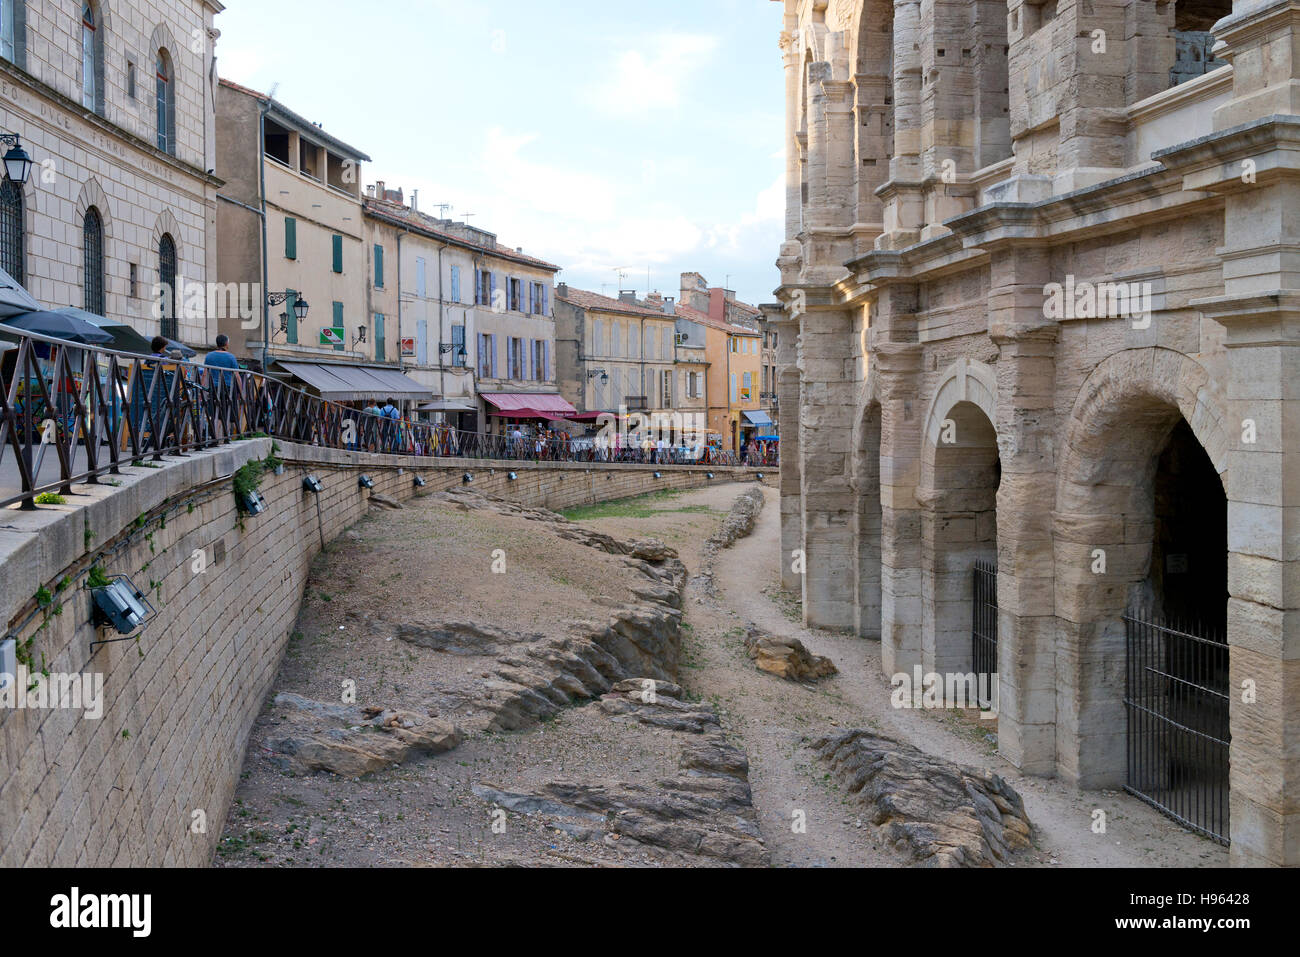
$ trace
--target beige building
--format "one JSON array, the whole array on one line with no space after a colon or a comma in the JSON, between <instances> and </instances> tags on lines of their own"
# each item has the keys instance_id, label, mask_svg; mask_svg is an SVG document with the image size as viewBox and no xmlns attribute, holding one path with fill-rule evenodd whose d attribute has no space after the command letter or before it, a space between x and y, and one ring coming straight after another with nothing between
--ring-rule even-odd
<instances>
[{"instance_id":1,"label":"beige building","mask_svg":"<svg viewBox=\"0 0 1300 957\"><path fill-rule=\"evenodd\" d=\"M679 399L676 360L676 321L669 309L672 300L661 300L658 308L637 299L633 291L623 291L617 299L560 284L557 288L556 316L558 369L565 392L580 412L673 412Z\"/></svg>"},{"instance_id":2,"label":"beige building","mask_svg":"<svg viewBox=\"0 0 1300 957\"><path fill-rule=\"evenodd\" d=\"M1234 864L1300 865L1300 587L1300 555L1292 518L1300 513L1298 280L1295 274L1297 163L1300 9L1283 0L1082 3L1069 0L988 4L785 0L788 214L780 256L778 393L785 420L782 468L782 565L809 622L880 640L885 673L991 674L998 694L998 753L1025 772L1059 776L1086 788L1124 788L1230 846ZM792 570L793 553L806 557L806 575Z\"/></svg>"},{"instance_id":3,"label":"beige building","mask_svg":"<svg viewBox=\"0 0 1300 957\"><path fill-rule=\"evenodd\" d=\"M130 325L147 337L159 333L201 347L209 343L206 284L215 273L215 197L221 180L207 172L215 167L213 54L218 35L213 19L224 7L215 0L142 3L129 8L79 0L11 4L5 0L0 14L0 133L16 134L34 162L27 185L0 183L0 264L48 308L75 306Z\"/></svg>"},{"instance_id":4,"label":"beige building","mask_svg":"<svg viewBox=\"0 0 1300 957\"><path fill-rule=\"evenodd\" d=\"M383 355L399 362L405 374L428 389L431 397L418 405L429 416L468 431L496 430L516 418L500 414L512 408L558 413L571 411L556 390L552 308L553 280L558 267L503 245L488 231L420 213L413 194L408 204L402 192L377 183L365 201L367 244L384 262L399 264L382 289L371 288L371 307L375 324L388 330Z\"/></svg>"}]
</instances>

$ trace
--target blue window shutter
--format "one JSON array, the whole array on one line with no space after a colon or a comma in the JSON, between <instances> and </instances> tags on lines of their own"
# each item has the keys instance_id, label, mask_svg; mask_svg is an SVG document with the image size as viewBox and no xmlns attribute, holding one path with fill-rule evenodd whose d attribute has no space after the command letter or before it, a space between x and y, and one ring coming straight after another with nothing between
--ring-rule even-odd
<instances>
[{"instance_id":1,"label":"blue window shutter","mask_svg":"<svg viewBox=\"0 0 1300 957\"><path fill-rule=\"evenodd\" d=\"M376 313L374 317L375 359L378 361L386 361L385 348L385 331L384 326L385 318L383 314Z\"/></svg>"},{"instance_id":2,"label":"blue window shutter","mask_svg":"<svg viewBox=\"0 0 1300 957\"><path fill-rule=\"evenodd\" d=\"M481 298L482 280L481 282L482 271L476 268L474 272L474 304L481 304Z\"/></svg>"},{"instance_id":3,"label":"blue window shutter","mask_svg":"<svg viewBox=\"0 0 1300 957\"><path fill-rule=\"evenodd\" d=\"M333 304L333 329L339 336L340 340L345 339L344 326L343 303L336 301ZM341 341L333 346L335 351L343 351L345 347L345 342Z\"/></svg>"},{"instance_id":4,"label":"blue window shutter","mask_svg":"<svg viewBox=\"0 0 1300 957\"><path fill-rule=\"evenodd\" d=\"M551 366L551 342L549 339L544 342L544 381L550 381L552 377Z\"/></svg>"},{"instance_id":5,"label":"blue window shutter","mask_svg":"<svg viewBox=\"0 0 1300 957\"><path fill-rule=\"evenodd\" d=\"M285 305L287 316L287 342L290 344L298 344L298 339L297 320L294 308L297 298L297 293L293 290L287 290L287 297Z\"/></svg>"},{"instance_id":6,"label":"blue window shutter","mask_svg":"<svg viewBox=\"0 0 1300 957\"><path fill-rule=\"evenodd\" d=\"M549 315L549 286L544 284L542 290L542 305L543 315Z\"/></svg>"},{"instance_id":7,"label":"blue window shutter","mask_svg":"<svg viewBox=\"0 0 1300 957\"><path fill-rule=\"evenodd\" d=\"M528 307L527 311L529 315L534 313L534 287L531 281L528 284Z\"/></svg>"},{"instance_id":8,"label":"blue window shutter","mask_svg":"<svg viewBox=\"0 0 1300 957\"><path fill-rule=\"evenodd\" d=\"M451 300L456 303L460 303L460 267L452 265L451 270Z\"/></svg>"},{"instance_id":9,"label":"blue window shutter","mask_svg":"<svg viewBox=\"0 0 1300 957\"><path fill-rule=\"evenodd\" d=\"M292 260L296 258L296 218L285 217L285 258Z\"/></svg>"},{"instance_id":10,"label":"blue window shutter","mask_svg":"<svg viewBox=\"0 0 1300 957\"><path fill-rule=\"evenodd\" d=\"M427 365L428 361L427 342L428 342L427 325L427 320L419 320L417 323L417 364L422 365Z\"/></svg>"},{"instance_id":11,"label":"blue window shutter","mask_svg":"<svg viewBox=\"0 0 1300 957\"><path fill-rule=\"evenodd\" d=\"M498 337L496 333L489 336L490 344L491 368L491 378L498 378Z\"/></svg>"},{"instance_id":12,"label":"blue window shutter","mask_svg":"<svg viewBox=\"0 0 1300 957\"><path fill-rule=\"evenodd\" d=\"M384 285L384 266L383 249L382 245L377 244L374 246L375 266L375 284L376 288L382 288Z\"/></svg>"},{"instance_id":13,"label":"blue window shutter","mask_svg":"<svg viewBox=\"0 0 1300 957\"><path fill-rule=\"evenodd\" d=\"M333 258L332 268L334 273L343 273L343 237L335 234L332 238Z\"/></svg>"},{"instance_id":14,"label":"blue window shutter","mask_svg":"<svg viewBox=\"0 0 1300 957\"><path fill-rule=\"evenodd\" d=\"M497 287L497 273L493 270L490 274L490 292L488 306L495 309L496 299L495 295Z\"/></svg>"}]
</instances>

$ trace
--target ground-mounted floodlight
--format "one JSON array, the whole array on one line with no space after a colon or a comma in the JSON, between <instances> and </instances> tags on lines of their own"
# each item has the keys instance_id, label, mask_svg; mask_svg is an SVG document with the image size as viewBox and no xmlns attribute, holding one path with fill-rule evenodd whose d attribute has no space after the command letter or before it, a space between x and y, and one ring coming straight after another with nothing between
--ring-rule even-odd
<instances>
[{"instance_id":1,"label":"ground-mounted floodlight","mask_svg":"<svg viewBox=\"0 0 1300 957\"><path fill-rule=\"evenodd\" d=\"M240 510L249 515L258 515L267 510L267 502L257 489L251 489L238 496L237 503Z\"/></svg>"},{"instance_id":2,"label":"ground-mounted floodlight","mask_svg":"<svg viewBox=\"0 0 1300 957\"><path fill-rule=\"evenodd\" d=\"M462 483L466 485L472 483L473 479L473 474L467 471L462 476Z\"/></svg>"},{"instance_id":3,"label":"ground-mounted floodlight","mask_svg":"<svg viewBox=\"0 0 1300 957\"><path fill-rule=\"evenodd\" d=\"M426 487L426 481L422 476L416 475L414 478L414 487L418 488L422 488Z\"/></svg>"},{"instance_id":4,"label":"ground-mounted floodlight","mask_svg":"<svg viewBox=\"0 0 1300 957\"><path fill-rule=\"evenodd\" d=\"M359 478L358 483L360 488L365 489L373 489L375 484L373 478L367 474L362 474Z\"/></svg>"},{"instance_id":5,"label":"ground-mounted floodlight","mask_svg":"<svg viewBox=\"0 0 1300 957\"><path fill-rule=\"evenodd\" d=\"M91 589L94 602L94 611L92 622L96 627L112 627L121 635L132 636L154 616L155 611L143 592L136 588L126 576L118 576L106 584ZM107 642L96 641L92 645Z\"/></svg>"},{"instance_id":6,"label":"ground-mounted floodlight","mask_svg":"<svg viewBox=\"0 0 1300 957\"><path fill-rule=\"evenodd\" d=\"M323 484L317 476L313 475L307 475L303 480L302 484L304 491L319 495L323 490Z\"/></svg>"},{"instance_id":7,"label":"ground-mounted floodlight","mask_svg":"<svg viewBox=\"0 0 1300 957\"><path fill-rule=\"evenodd\" d=\"M0 644L0 688L4 688L16 681L16 640L12 638L5 638Z\"/></svg>"}]
</instances>

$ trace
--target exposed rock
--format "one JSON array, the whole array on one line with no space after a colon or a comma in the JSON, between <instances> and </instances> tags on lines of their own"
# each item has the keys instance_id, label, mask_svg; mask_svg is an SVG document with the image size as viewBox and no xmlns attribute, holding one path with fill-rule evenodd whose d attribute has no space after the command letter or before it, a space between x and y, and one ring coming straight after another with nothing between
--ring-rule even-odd
<instances>
[{"instance_id":1,"label":"exposed rock","mask_svg":"<svg viewBox=\"0 0 1300 957\"><path fill-rule=\"evenodd\" d=\"M741 494L733 503L728 515L719 528L704 544L700 571L694 580L708 598L717 598L713 570L718 552L731 546L736 541L750 534L765 503L762 488L754 487Z\"/></svg>"},{"instance_id":2,"label":"exposed rock","mask_svg":"<svg viewBox=\"0 0 1300 957\"><path fill-rule=\"evenodd\" d=\"M670 558L678 558L678 553L658 540L650 539L634 543L630 552L632 558L653 563L660 563Z\"/></svg>"},{"instance_id":3,"label":"exposed rock","mask_svg":"<svg viewBox=\"0 0 1300 957\"><path fill-rule=\"evenodd\" d=\"M712 708L680 701L681 687L669 682L641 678L619 681L601 698L600 707L606 714L635 720L640 723L695 734L718 731L719 722Z\"/></svg>"},{"instance_id":4,"label":"exposed rock","mask_svg":"<svg viewBox=\"0 0 1300 957\"><path fill-rule=\"evenodd\" d=\"M415 755L441 753L457 746L461 739L460 731L449 722L412 712L374 707L366 708L315 701L292 693L279 693L274 700L274 706L283 709L280 726L265 740L272 762L286 771L303 774L323 770L349 777L357 777L407 760Z\"/></svg>"},{"instance_id":5,"label":"exposed rock","mask_svg":"<svg viewBox=\"0 0 1300 957\"><path fill-rule=\"evenodd\" d=\"M457 655L484 655L491 654L500 649L538 640L543 637L535 634L524 635L511 633L497 627L466 621L448 621L427 625L400 624L397 631L397 638L421 647Z\"/></svg>"},{"instance_id":6,"label":"exposed rock","mask_svg":"<svg viewBox=\"0 0 1300 957\"><path fill-rule=\"evenodd\" d=\"M751 625L744 640L744 645L749 656L759 669L789 680L802 682L818 680L838 673L837 668L828 658L810 653L798 639L785 637L780 638L764 635Z\"/></svg>"},{"instance_id":7,"label":"exposed rock","mask_svg":"<svg viewBox=\"0 0 1300 957\"><path fill-rule=\"evenodd\" d=\"M998 775L965 767L925 753L909 745L865 730L853 730L814 742L812 747L830 766L840 786L870 810L872 823L883 829L884 835L927 867L992 866L1005 862L1011 853L1029 846L1032 827L1019 794Z\"/></svg>"},{"instance_id":8,"label":"exposed rock","mask_svg":"<svg viewBox=\"0 0 1300 957\"><path fill-rule=\"evenodd\" d=\"M385 495L371 492L368 500L370 504L376 506L392 510L398 510L406 508L403 504Z\"/></svg>"},{"instance_id":9,"label":"exposed rock","mask_svg":"<svg viewBox=\"0 0 1300 957\"><path fill-rule=\"evenodd\" d=\"M704 857L742 866L767 866L770 857L762 842L746 776L748 766L744 754L726 742L720 734L711 734L699 745L688 749L682 759L683 770L677 777L657 780L652 786L624 783L578 783L558 781L545 784L535 793L520 793L490 784L474 784L471 791L483 800L519 814L539 814L569 820L548 824L571 834L582 833L585 839L631 840L681 854Z\"/></svg>"}]
</instances>

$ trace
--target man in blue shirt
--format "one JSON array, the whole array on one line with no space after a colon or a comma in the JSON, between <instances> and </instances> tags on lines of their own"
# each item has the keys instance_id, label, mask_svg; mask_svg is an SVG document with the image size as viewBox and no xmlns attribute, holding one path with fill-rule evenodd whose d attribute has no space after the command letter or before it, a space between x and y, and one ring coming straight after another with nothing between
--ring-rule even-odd
<instances>
[{"instance_id":1,"label":"man in blue shirt","mask_svg":"<svg viewBox=\"0 0 1300 957\"><path fill-rule=\"evenodd\" d=\"M204 361L204 366L234 370L240 370L237 358L228 349L228 336L220 334L215 338L216 350L208 354ZM233 380L233 373L225 372L220 375L223 385L228 388ZM211 381L214 387L216 383L215 376Z\"/></svg>"}]
</instances>

